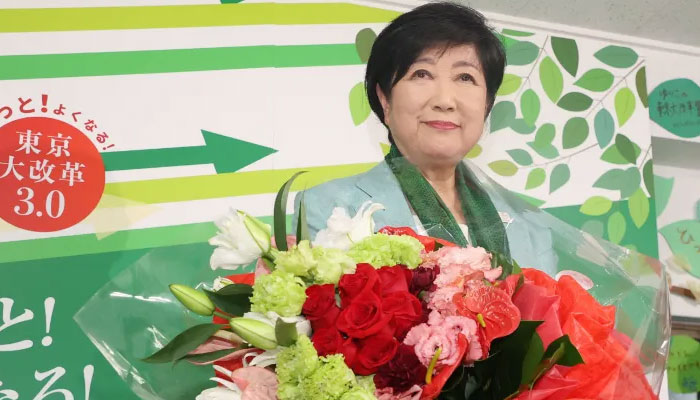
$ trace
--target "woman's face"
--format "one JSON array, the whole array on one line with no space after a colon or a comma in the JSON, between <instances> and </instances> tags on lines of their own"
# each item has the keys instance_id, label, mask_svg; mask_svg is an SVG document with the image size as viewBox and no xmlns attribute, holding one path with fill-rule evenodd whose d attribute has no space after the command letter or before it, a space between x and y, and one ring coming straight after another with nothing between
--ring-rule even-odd
<instances>
[{"instance_id":1,"label":"woman's face","mask_svg":"<svg viewBox=\"0 0 700 400\"><path fill-rule=\"evenodd\" d=\"M377 86L378 95L384 111L385 121L399 150L411 162L422 167L455 165L462 160L479 139L483 131L486 112L487 94L485 78L475 47L471 45L460 45L448 49L441 55L441 49L430 49L420 55L404 76L393 88L388 99Z\"/></svg>"}]
</instances>

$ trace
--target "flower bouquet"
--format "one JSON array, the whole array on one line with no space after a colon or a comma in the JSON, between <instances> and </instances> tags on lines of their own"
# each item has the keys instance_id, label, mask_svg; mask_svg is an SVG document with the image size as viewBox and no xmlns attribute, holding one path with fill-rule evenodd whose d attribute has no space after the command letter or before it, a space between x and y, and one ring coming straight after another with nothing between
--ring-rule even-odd
<instances>
[{"instance_id":1,"label":"flower bouquet","mask_svg":"<svg viewBox=\"0 0 700 400\"><path fill-rule=\"evenodd\" d=\"M217 222L218 234L209 242L216 247L209 261L214 273L190 273L188 254L149 254L110 282L75 316L79 324L137 395L146 399L345 399L656 399L665 356L666 293L663 273L651 259L621 250L614 266L590 263L594 256L606 255L608 263L616 253L588 237L578 238L572 247L571 236L579 233L561 223L570 261L582 261L580 269L559 272L556 279L534 268L521 268L517 262L477 247L459 247L445 240L420 235L406 227L382 227L376 234L372 215L384 206L367 202L352 219L343 209L336 209L312 243L306 229L304 202L299 207L296 236L287 236L285 206L293 177L281 188L275 203L274 228L244 212L236 210ZM219 269L235 270L256 262L255 272L216 276ZM172 369L157 365L172 362ZM206 388L209 379L218 385ZM178 302L185 307L178 310L173 306Z\"/></svg>"}]
</instances>

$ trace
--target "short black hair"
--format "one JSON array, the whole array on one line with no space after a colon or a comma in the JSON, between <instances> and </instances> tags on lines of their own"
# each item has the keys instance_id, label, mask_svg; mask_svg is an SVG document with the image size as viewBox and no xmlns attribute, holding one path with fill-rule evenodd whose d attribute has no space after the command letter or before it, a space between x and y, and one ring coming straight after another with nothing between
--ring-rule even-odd
<instances>
[{"instance_id":1,"label":"short black hair","mask_svg":"<svg viewBox=\"0 0 700 400\"><path fill-rule=\"evenodd\" d=\"M486 23L485 16L470 7L448 2L438 2L425 4L397 17L378 35L373 45L366 69L365 86L370 106L381 122L386 126L383 110L376 91L377 83L388 99L394 85L402 78L421 53L429 49L440 47L446 50L454 46L471 44L475 46L486 79L487 95L486 118L494 103L496 93L502 82L505 68L506 58L504 47L494 32Z\"/></svg>"}]
</instances>

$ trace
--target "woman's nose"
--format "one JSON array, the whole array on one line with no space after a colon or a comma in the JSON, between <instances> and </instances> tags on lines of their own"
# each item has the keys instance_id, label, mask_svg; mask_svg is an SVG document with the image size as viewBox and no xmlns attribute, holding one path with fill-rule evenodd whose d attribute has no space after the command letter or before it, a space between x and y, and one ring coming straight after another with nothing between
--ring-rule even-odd
<instances>
[{"instance_id":1,"label":"woman's nose","mask_svg":"<svg viewBox=\"0 0 700 400\"><path fill-rule=\"evenodd\" d=\"M443 82L437 81L436 84L435 91L432 102L432 108L437 111L454 111L456 103L454 91L450 82Z\"/></svg>"}]
</instances>

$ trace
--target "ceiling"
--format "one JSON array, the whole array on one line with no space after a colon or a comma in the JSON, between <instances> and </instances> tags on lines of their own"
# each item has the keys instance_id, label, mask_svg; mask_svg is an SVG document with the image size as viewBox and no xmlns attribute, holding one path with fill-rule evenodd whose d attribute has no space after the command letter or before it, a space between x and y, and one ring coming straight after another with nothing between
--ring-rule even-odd
<instances>
[{"instance_id":1,"label":"ceiling","mask_svg":"<svg viewBox=\"0 0 700 400\"><path fill-rule=\"evenodd\" d=\"M700 0L549 0L458 0L462 3L486 13L491 12L511 16L552 22L584 28L616 33L700 48Z\"/></svg>"}]
</instances>

